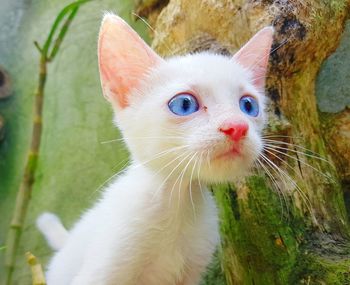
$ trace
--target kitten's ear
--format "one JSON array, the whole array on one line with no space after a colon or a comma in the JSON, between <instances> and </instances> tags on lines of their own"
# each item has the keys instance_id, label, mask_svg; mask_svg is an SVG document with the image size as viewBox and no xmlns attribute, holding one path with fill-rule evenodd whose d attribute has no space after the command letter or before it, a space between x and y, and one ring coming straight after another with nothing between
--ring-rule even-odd
<instances>
[{"instance_id":1,"label":"kitten's ear","mask_svg":"<svg viewBox=\"0 0 350 285\"><path fill-rule=\"evenodd\" d=\"M245 68L252 72L253 80L254 85L259 89L264 89L266 73L267 73L267 68L271 47L273 39L274 28L270 26L262 29L251 38L233 57L233 59Z\"/></svg>"},{"instance_id":2,"label":"kitten's ear","mask_svg":"<svg viewBox=\"0 0 350 285\"><path fill-rule=\"evenodd\" d=\"M116 106L123 108L128 105L128 99L127 97L132 89L137 87L150 68L152 68L163 60L149 47L127 23L119 17L113 14L106 14L103 19L99 35L98 52L100 75L104 96Z\"/></svg>"}]
</instances>

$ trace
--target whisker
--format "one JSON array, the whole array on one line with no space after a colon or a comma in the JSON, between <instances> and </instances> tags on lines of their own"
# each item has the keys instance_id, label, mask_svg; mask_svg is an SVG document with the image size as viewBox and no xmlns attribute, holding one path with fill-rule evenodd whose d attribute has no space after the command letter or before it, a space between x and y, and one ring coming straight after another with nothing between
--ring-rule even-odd
<instances>
[{"instance_id":1,"label":"whisker","mask_svg":"<svg viewBox=\"0 0 350 285\"><path fill-rule=\"evenodd\" d=\"M257 161L261 166L265 172L269 177L278 195L280 201L281 209L282 213L281 214L282 218L284 215L284 209L282 201L280 196L282 195L282 197L287 209L287 215L289 218L289 206L284 192L281 190L279 185L278 184L276 179L266 166L258 159L257 160ZM255 153L250 149L250 148L246 149L253 154ZM282 183L286 186L285 182L282 178ZM277 171L274 168L270 168L275 172ZM278 172L277 173L277 175L280 176ZM256 165L256 162L253 163ZM269 164L267 165L271 167Z\"/></svg>"},{"instance_id":2,"label":"whisker","mask_svg":"<svg viewBox=\"0 0 350 285\"><path fill-rule=\"evenodd\" d=\"M182 172L180 181L179 186L178 204L178 208L177 211L179 211L181 198L181 187L183 180L184 175L192 160L193 160L197 153L195 153L190 159L184 168Z\"/></svg>"},{"instance_id":3,"label":"whisker","mask_svg":"<svg viewBox=\"0 0 350 285\"><path fill-rule=\"evenodd\" d=\"M325 158L320 156L316 153L310 150L298 145L294 144L277 141L271 140L265 140L263 141L267 143L265 145L276 148L286 150L300 154L302 154L309 157L321 160L329 164L332 164ZM279 145L286 145L295 147L307 151L305 152L300 151L293 149L292 149L285 147L278 146ZM276 145L273 145L273 143L278 144L276 147Z\"/></svg>"},{"instance_id":4,"label":"whisker","mask_svg":"<svg viewBox=\"0 0 350 285\"><path fill-rule=\"evenodd\" d=\"M190 198L193 210L194 219L196 219L196 213L195 206L193 201L192 192L192 182L194 171L199 159L199 157L197 157L192 168L192 170L190 178L189 193L190 191ZM196 155L199 153L197 152L194 154Z\"/></svg>"},{"instance_id":5,"label":"whisker","mask_svg":"<svg viewBox=\"0 0 350 285\"><path fill-rule=\"evenodd\" d=\"M281 151L273 147L271 147L267 145L264 146L265 151L266 151L278 158L283 162L285 161L283 160L273 153L272 151L276 152L292 159L303 164L304 165L309 167L325 178L326 178L333 181L331 176L330 178L330 176L323 173L319 170L313 166L309 164L304 161ZM302 154L304 154L303 152Z\"/></svg>"},{"instance_id":6,"label":"whisker","mask_svg":"<svg viewBox=\"0 0 350 285\"><path fill-rule=\"evenodd\" d=\"M269 177L275 188L275 189L278 194L281 206L281 210L282 210L281 216L283 217L284 211L284 209L282 201L280 197L281 194L282 196L287 209L287 214L289 218L289 206L286 199L285 194L280 188L278 184L276 179L267 167L258 159L257 161L260 165L265 171ZM275 171L274 168L273 170Z\"/></svg>"},{"instance_id":7,"label":"whisker","mask_svg":"<svg viewBox=\"0 0 350 285\"><path fill-rule=\"evenodd\" d=\"M269 134L265 135L262 135L261 137L262 139L267 138L287 138L294 139L299 140L297 139L302 139L302 137L300 136L290 136L286 135L272 134L269 135Z\"/></svg>"},{"instance_id":8,"label":"whisker","mask_svg":"<svg viewBox=\"0 0 350 285\"><path fill-rule=\"evenodd\" d=\"M294 171L294 172L300 179L304 179L303 178L300 173L301 172L296 171L292 166L280 157L270 150L265 148L264 151L265 151L270 154L272 155L284 164L290 169Z\"/></svg>"},{"instance_id":9,"label":"whisker","mask_svg":"<svg viewBox=\"0 0 350 285\"><path fill-rule=\"evenodd\" d=\"M133 165L133 168L137 168L141 166L143 166L155 160L165 156L167 154L183 149L189 147L189 145L183 145L181 146L173 147L169 149L167 149L157 154L156 154L150 159L144 162L139 163L135 165Z\"/></svg>"},{"instance_id":10,"label":"whisker","mask_svg":"<svg viewBox=\"0 0 350 285\"><path fill-rule=\"evenodd\" d=\"M249 69L247 70L255 70L253 69L261 63L261 62L265 60L267 56L265 55L263 56L253 64L247 68ZM288 39L284 39L286 40L282 41L280 45L279 45L275 48L270 51L269 54L270 55L279 49L288 42Z\"/></svg>"},{"instance_id":11,"label":"whisker","mask_svg":"<svg viewBox=\"0 0 350 285\"><path fill-rule=\"evenodd\" d=\"M210 149L208 149L207 152L206 158L208 167L211 172L210 154Z\"/></svg>"},{"instance_id":12,"label":"whisker","mask_svg":"<svg viewBox=\"0 0 350 285\"><path fill-rule=\"evenodd\" d=\"M132 139L164 139L183 139L183 137L177 136L161 136L157 137L126 137L110 140L100 142L101 144L105 144L113 142L118 142L120 141L125 142L125 140Z\"/></svg>"},{"instance_id":13,"label":"whisker","mask_svg":"<svg viewBox=\"0 0 350 285\"><path fill-rule=\"evenodd\" d=\"M157 31L143 18L139 15L134 12L132 12L132 15L136 17L142 21L154 34L158 36L159 35ZM172 51L169 46L168 46L166 42L162 42L164 43L166 48L167 48L169 53L173 52Z\"/></svg>"},{"instance_id":14,"label":"whisker","mask_svg":"<svg viewBox=\"0 0 350 285\"><path fill-rule=\"evenodd\" d=\"M289 168L292 169L295 174L301 179L303 179L303 178L299 172L294 169L294 168L281 158L272 152L268 150L265 149L265 151L266 151L278 159L283 163ZM308 201L311 206L311 203L309 199L308 200ZM299 187L300 191L302 191L301 189L300 189ZM297 185L296 183L295 185ZM303 193L305 192L301 192Z\"/></svg>"},{"instance_id":15,"label":"whisker","mask_svg":"<svg viewBox=\"0 0 350 285\"><path fill-rule=\"evenodd\" d=\"M160 158L168 154L184 148L188 147L188 145L183 145L185 146L180 146L171 148L158 153L153 156L152 159L148 159L150 160L131 166L134 168L135 168L146 165L146 164L151 162L152 161ZM129 158L122 161L126 161L127 162L123 165L122 170L114 174L101 184L91 195L92 195L99 191L110 181L116 177L121 174L125 171L125 167L129 162ZM120 164L119 162L118 166Z\"/></svg>"},{"instance_id":16,"label":"whisker","mask_svg":"<svg viewBox=\"0 0 350 285\"><path fill-rule=\"evenodd\" d=\"M279 44L281 45L279 45L275 48L270 51L270 55L285 45L288 41L288 39L286 39Z\"/></svg>"},{"instance_id":17,"label":"whisker","mask_svg":"<svg viewBox=\"0 0 350 285\"><path fill-rule=\"evenodd\" d=\"M122 174L126 169L125 167L128 165L129 161L129 159L125 159L121 161L126 163L121 167L121 170L116 173L115 173L110 177L98 186L90 195L91 198L96 192L100 192L105 186L108 183L113 179ZM118 165L122 164L119 161Z\"/></svg>"},{"instance_id":18,"label":"whisker","mask_svg":"<svg viewBox=\"0 0 350 285\"><path fill-rule=\"evenodd\" d=\"M274 167L279 172L281 176L280 175L281 179L283 175L284 179L285 178L293 185L304 201L306 206L311 214L312 214L311 205L311 203L309 199L306 195L295 182L290 176L273 162L262 153L261 154L261 158L272 167Z\"/></svg>"},{"instance_id":19,"label":"whisker","mask_svg":"<svg viewBox=\"0 0 350 285\"><path fill-rule=\"evenodd\" d=\"M203 158L204 151L202 151L200 155L199 168L198 166L197 174L198 182L201 194L203 201L207 200L204 197L204 196L201 183L200 178L200 172L202 164L203 160L202 162L202 156Z\"/></svg>"},{"instance_id":20,"label":"whisker","mask_svg":"<svg viewBox=\"0 0 350 285\"><path fill-rule=\"evenodd\" d=\"M173 162L182 157L185 156L172 170L168 175L163 181L154 193L152 199L153 201L154 197L156 197L158 193L162 187L170 177L175 171L183 162L184 161L191 155L191 152L190 151L183 153L178 156L173 160L162 168L159 172L163 169L169 165Z\"/></svg>"}]
</instances>

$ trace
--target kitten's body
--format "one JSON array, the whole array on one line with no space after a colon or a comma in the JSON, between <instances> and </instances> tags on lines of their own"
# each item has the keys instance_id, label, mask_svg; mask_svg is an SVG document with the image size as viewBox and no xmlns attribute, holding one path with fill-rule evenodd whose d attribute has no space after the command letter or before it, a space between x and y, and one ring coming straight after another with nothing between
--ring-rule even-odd
<instances>
[{"instance_id":1,"label":"kitten's body","mask_svg":"<svg viewBox=\"0 0 350 285\"><path fill-rule=\"evenodd\" d=\"M268 57L272 39L272 28L264 29L232 58L205 53L165 60L159 58L121 19L108 14L100 30L99 59L102 85L106 96L116 111L116 120L132 156L132 164L120 177L107 188L101 200L85 214L70 232L65 241L56 240L58 236L65 239L66 235L55 219L42 217L37 223L55 249L59 249L49 266L47 274L48 285L120 284L125 285L197 285L219 241L217 208L205 184L230 181L245 174L262 151L262 143L259 134L264 124L264 112L252 114L253 107L246 109L241 103L241 98L250 97L263 111L264 101L262 92ZM170 103L182 97L186 96L186 104L174 109ZM180 114L193 107L187 104L198 104L191 114Z\"/></svg>"},{"instance_id":2,"label":"kitten's body","mask_svg":"<svg viewBox=\"0 0 350 285\"><path fill-rule=\"evenodd\" d=\"M47 274L48 284L53 285L72 284L91 284L119 284L180 285L198 284L201 272L205 269L219 240L216 209L213 199L207 190L203 189L203 197L197 184L192 186L192 198L196 208L194 214L191 198L186 193L189 186L188 181L183 181L180 198L177 193L170 197L171 189L173 185L171 180L159 190L161 194L155 194L164 179L156 176L144 167L131 168L109 187L95 207L86 213L74 228L62 250L56 255L52 261Z\"/></svg>"}]
</instances>

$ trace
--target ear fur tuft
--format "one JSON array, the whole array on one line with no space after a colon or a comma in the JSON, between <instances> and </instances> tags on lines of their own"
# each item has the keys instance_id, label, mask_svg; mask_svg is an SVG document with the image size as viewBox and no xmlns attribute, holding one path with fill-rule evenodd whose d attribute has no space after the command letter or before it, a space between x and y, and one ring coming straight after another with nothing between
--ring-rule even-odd
<instances>
[{"instance_id":1,"label":"ear fur tuft","mask_svg":"<svg viewBox=\"0 0 350 285\"><path fill-rule=\"evenodd\" d=\"M265 80L270 53L273 40L274 29L271 25L262 29L253 36L232 58L241 65L252 73L254 85L259 89L263 89L265 84Z\"/></svg>"},{"instance_id":2,"label":"ear fur tuft","mask_svg":"<svg viewBox=\"0 0 350 285\"><path fill-rule=\"evenodd\" d=\"M128 105L128 97L132 89L137 88L142 80L150 69L162 61L162 60L139 36L124 20L108 11L104 16L100 29L98 47L98 54L100 74L104 96L116 107L123 108Z\"/></svg>"}]
</instances>

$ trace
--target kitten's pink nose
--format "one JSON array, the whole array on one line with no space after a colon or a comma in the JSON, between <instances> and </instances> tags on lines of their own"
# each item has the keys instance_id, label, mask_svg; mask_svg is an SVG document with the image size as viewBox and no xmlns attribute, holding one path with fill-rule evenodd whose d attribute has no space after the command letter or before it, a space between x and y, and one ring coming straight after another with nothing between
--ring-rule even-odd
<instances>
[{"instance_id":1,"label":"kitten's pink nose","mask_svg":"<svg viewBox=\"0 0 350 285\"><path fill-rule=\"evenodd\" d=\"M223 133L229 137L231 139L236 142L237 142L243 137L245 137L248 131L249 127L247 123L243 122L224 122L220 128L219 127L219 131Z\"/></svg>"}]
</instances>

